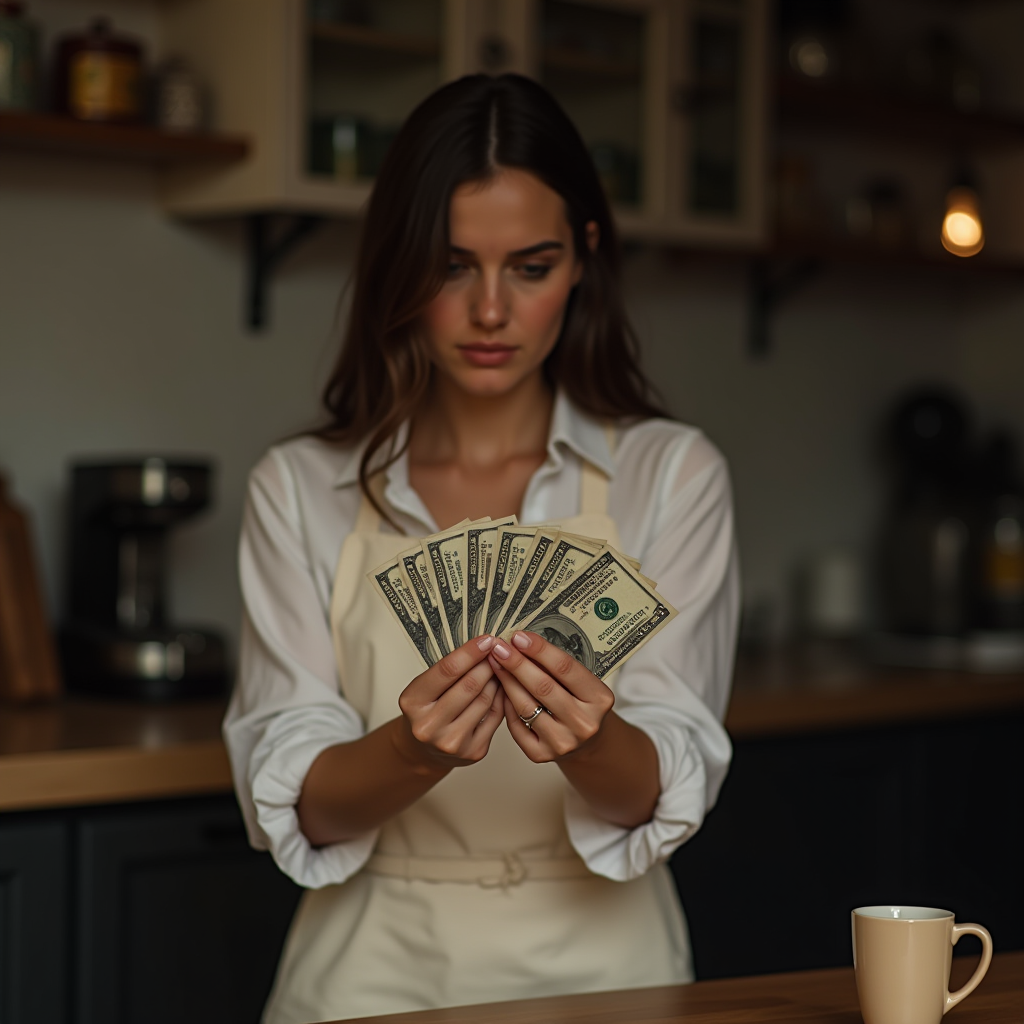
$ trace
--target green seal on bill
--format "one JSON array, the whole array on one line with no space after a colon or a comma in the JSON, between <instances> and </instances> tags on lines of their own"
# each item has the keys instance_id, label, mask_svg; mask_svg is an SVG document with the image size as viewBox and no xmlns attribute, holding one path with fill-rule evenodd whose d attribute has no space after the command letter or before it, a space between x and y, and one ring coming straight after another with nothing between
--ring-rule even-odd
<instances>
[{"instance_id":1,"label":"green seal on bill","mask_svg":"<svg viewBox=\"0 0 1024 1024\"><path fill-rule=\"evenodd\" d=\"M614 600L608 597L603 597L596 602L594 608L596 615L603 620L611 620L619 613L619 606Z\"/></svg>"}]
</instances>

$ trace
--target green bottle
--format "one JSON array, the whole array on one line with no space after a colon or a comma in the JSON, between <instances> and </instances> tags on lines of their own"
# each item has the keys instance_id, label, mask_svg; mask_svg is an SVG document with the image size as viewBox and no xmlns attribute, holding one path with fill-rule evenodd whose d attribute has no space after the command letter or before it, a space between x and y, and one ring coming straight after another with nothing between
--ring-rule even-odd
<instances>
[{"instance_id":1,"label":"green bottle","mask_svg":"<svg viewBox=\"0 0 1024 1024\"><path fill-rule=\"evenodd\" d=\"M39 34L35 25L24 18L22 4L16 0L0 0L0 110L32 110L36 108L39 76Z\"/></svg>"}]
</instances>

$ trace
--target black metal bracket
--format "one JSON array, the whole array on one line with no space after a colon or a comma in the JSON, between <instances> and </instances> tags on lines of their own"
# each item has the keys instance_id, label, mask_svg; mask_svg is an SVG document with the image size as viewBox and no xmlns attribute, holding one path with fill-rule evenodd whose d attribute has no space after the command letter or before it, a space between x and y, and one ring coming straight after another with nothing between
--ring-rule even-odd
<instances>
[{"instance_id":1,"label":"black metal bracket","mask_svg":"<svg viewBox=\"0 0 1024 1024\"><path fill-rule=\"evenodd\" d=\"M266 292L269 279L276 267L292 249L324 223L327 218L317 215L295 215L277 237L272 239L272 222L275 215L267 213L249 215L246 220L248 252L248 274L246 300L246 323L252 331L259 331L266 325Z\"/></svg>"},{"instance_id":2,"label":"black metal bracket","mask_svg":"<svg viewBox=\"0 0 1024 1024\"><path fill-rule=\"evenodd\" d=\"M771 316L781 302L802 288L820 272L822 264L818 258L802 257L784 261L772 260L765 257L752 259L749 274L749 300L748 351L751 356L757 358L766 356L771 348L770 325Z\"/></svg>"}]
</instances>

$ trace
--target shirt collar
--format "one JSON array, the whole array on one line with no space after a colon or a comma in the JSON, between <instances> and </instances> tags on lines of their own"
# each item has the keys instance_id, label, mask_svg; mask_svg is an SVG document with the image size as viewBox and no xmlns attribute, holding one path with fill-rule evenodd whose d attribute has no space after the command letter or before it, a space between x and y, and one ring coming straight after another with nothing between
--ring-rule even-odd
<instances>
[{"instance_id":1,"label":"shirt collar","mask_svg":"<svg viewBox=\"0 0 1024 1024\"><path fill-rule=\"evenodd\" d=\"M604 424L582 412L559 390L556 395L547 448L550 457L558 464L562 461L560 448L564 447L601 470L610 478L614 476L615 465ZM354 448L339 453L339 468L333 482L336 487L350 486L358 481L359 466L365 447L364 442ZM389 483L395 481L396 476L407 478L406 456L404 452L400 459L390 467L387 474ZM403 424L395 440L400 449L405 443L408 432L408 424ZM375 462L384 462L384 456L379 452Z\"/></svg>"}]
</instances>

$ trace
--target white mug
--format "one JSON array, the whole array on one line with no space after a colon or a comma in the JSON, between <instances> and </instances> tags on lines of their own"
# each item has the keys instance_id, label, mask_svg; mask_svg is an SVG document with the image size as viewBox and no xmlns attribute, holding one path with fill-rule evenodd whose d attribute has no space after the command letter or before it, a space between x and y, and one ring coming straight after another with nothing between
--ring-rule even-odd
<instances>
[{"instance_id":1,"label":"white mug","mask_svg":"<svg viewBox=\"0 0 1024 1024\"><path fill-rule=\"evenodd\" d=\"M938 1024L945 1013L974 990L987 972L992 956L992 941L988 930L977 924L955 925L953 912L936 908L890 905L857 908L852 913L854 964L859 1001L865 1024ZM982 941L981 961L969 981L952 995L948 988L953 947L964 933L975 935Z\"/></svg>"}]
</instances>

